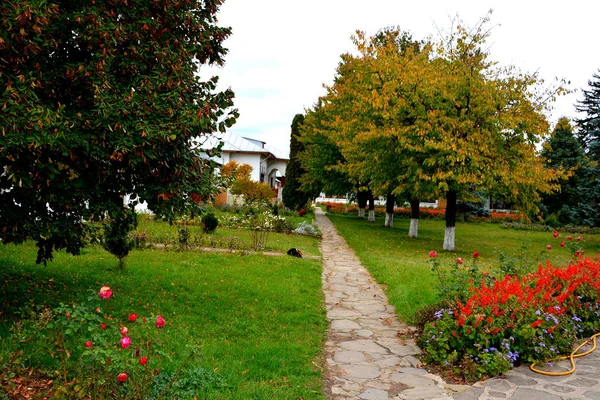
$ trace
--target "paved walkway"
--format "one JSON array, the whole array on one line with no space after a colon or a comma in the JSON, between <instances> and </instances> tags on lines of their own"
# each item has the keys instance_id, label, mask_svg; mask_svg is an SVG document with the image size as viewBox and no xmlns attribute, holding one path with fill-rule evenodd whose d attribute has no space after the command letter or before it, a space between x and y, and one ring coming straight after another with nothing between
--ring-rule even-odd
<instances>
[{"instance_id":1,"label":"paved walkway","mask_svg":"<svg viewBox=\"0 0 600 400\"><path fill-rule=\"evenodd\" d=\"M471 386L446 384L440 377L420 368L420 363L416 356L421 352L409 335L413 328L399 322L383 291L365 269L322 211L318 207L315 212L323 238L321 248L324 260L323 287L330 326L326 344L327 370L325 382L327 396L333 400L365 399L370 400L413 400L422 399L451 400L479 400L498 399L529 400L590 399L600 400L600 356L599 352L577 360L577 373L564 377L548 377L531 372L526 365L507 373L505 377L487 380Z\"/></svg>"}]
</instances>

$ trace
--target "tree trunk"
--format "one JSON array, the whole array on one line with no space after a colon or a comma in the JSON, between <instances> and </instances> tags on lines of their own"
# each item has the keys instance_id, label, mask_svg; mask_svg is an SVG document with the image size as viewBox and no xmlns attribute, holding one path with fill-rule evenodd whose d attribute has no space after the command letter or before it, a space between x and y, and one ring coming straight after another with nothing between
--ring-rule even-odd
<instances>
[{"instance_id":1,"label":"tree trunk","mask_svg":"<svg viewBox=\"0 0 600 400\"><path fill-rule=\"evenodd\" d=\"M410 199L409 201L411 209L411 218L410 223L409 232L408 236L414 238L418 238L418 227L420 212L420 207L419 209L420 201L417 199Z\"/></svg>"},{"instance_id":2,"label":"tree trunk","mask_svg":"<svg viewBox=\"0 0 600 400\"><path fill-rule=\"evenodd\" d=\"M369 214L368 221L371 222L375 222L375 207L374 198L373 194L371 190L369 190L369 196L368 200L369 206Z\"/></svg>"},{"instance_id":3,"label":"tree trunk","mask_svg":"<svg viewBox=\"0 0 600 400\"><path fill-rule=\"evenodd\" d=\"M457 211L457 195L456 191L451 190L447 192L446 225L444 240L443 249L449 251L455 251L455 230Z\"/></svg>"},{"instance_id":4,"label":"tree trunk","mask_svg":"<svg viewBox=\"0 0 600 400\"><path fill-rule=\"evenodd\" d=\"M392 228L393 226L394 212L395 200L395 195L391 194L388 194L386 200L386 208L385 227L387 227Z\"/></svg>"},{"instance_id":5,"label":"tree trunk","mask_svg":"<svg viewBox=\"0 0 600 400\"><path fill-rule=\"evenodd\" d=\"M369 197L369 193L366 191L357 190L357 199L359 210L359 215L358 213L359 218L364 218L365 216L365 210Z\"/></svg>"}]
</instances>

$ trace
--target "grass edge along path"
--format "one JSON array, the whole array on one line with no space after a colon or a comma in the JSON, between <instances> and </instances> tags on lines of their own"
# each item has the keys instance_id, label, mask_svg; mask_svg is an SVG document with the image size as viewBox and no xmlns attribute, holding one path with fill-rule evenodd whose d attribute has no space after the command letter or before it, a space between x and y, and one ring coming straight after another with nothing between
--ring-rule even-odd
<instances>
[{"instance_id":1,"label":"grass edge along path","mask_svg":"<svg viewBox=\"0 0 600 400\"><path fill-rule=\"evenodd\" d=\"M321 286L321 261L283 257L247 256L152 250L135 251L128 257L126 270L118 270L116 260L99 247L91 246L78 258L59 252L47 267L34 264L35 248L31 242L20 246L0 246L0 297L3 313L0 317L0 363L5 367L16 349L29 349L34 356L27 361L27 365L51 372L57 363L43 349L30 342L16 343L8 328L18 319L23 308L33 304L55 306L61 301L69 304L82 302L104 285L111 286L115 294L108 311L118 319L112 325L126 324L129 313L152 316L163 315L167 322L161 348L167 356L160 368L174 372L192 348L200 349L199 357L191 361L187 366L203 369L222 383L217 388L205 386L197 398L216 399L298 399L324 399L321 372L326 323ZM88 339L81 337L75 340L82 343ZM84 348L76 343L73 348Z\"/></svg>"},{"instance_id":2,"label":"grass edge along path","mask_svg":"<svg viewBox=\"0 0 600 400\"><path fill-rule=\"evenodd\" d=\"M382 285L390 302L394 306L401 321L414 325L417 310L438 300L438 282L431 270L428 252L434 249L438 254L438 260L442 266L450 266L459 257L472 261L472 253L477 251L479 255L477 262L482 269L497 264L501 253L518 262L523 262L534 270L539 263L544 263L550 258L555 265L565 265L573 256L566 248L561 248L558 241L552 237L552 232L520 231L500 228L498 224L484 223L457 223L456 234L457 252L447 252L442 250L445 221L441 220L419 220L419 238L411 238L407 237L409 220L398 218L394 219L394 228L384 228L382 219L378 219L375 223L370 223L353 215L327 214L337 231L347 242L378 283ZM582 235L585 240L577 243L591 254L596 254L600 249L600 234L591 235ZM548 244L552 246L551 250L546 249ZM568 233L562 233L563 238Z\"/></svg>"}]
</instances>

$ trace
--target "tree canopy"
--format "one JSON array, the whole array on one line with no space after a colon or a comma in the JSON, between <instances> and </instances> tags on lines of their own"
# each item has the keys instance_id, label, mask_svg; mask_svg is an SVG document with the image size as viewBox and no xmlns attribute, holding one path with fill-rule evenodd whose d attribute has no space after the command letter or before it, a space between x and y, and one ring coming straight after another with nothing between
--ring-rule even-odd
<instances>
[{"instance_id":1,"label":"tree canopy","mask_svg":"<svg viewBox=\"0 0 600 400\"><path fill-rule=\"evenodd\" d=\"M23 1L0 3L0 140L0 239L5 243L20 243L28 239L36 240L39 249L37 262L51 259L53 250L64 249L76 255L84 244L89 220L98 220L107 215L113 220L128 219L122 196L129 194L136 201L147 201L149 208L160 216L170 219L192 205L191 194L209 196L213 190L211 164L199 157L200 149L194 139L218 130L223 131L235 121L238 112L232 109L232 91L215 92L217 77L204 81L198 75L200 64L222 64L226 50L221 44L231 31L216 24L216 14L222 0L150 1L130 4L126 1Z\"/></svg>"},{"instance_id":2,"label":"tree canopy","mask_svg":"<svg viewBox=\"0 0 600 400\"><path fill-rule=\"evenodd\" d=\"M473 29L458 26L437 43L412 40L411 36L397 29L388 29L370 37L359 31L355 38L356 54L343 54L333 85L327 87L327 94L320 99L318 108L308 111L304 136L327 135L329 141L336 146L343 160L330 168L342 171L350 178L369 186L376 195L394 194L410 198L431 197L448 197L447 228L453 233L457 198L471 198L474 191L498 195L517 204L524 210L535 209L540 198L539 193L553 190L555 177L538 156L536 146L548 132L549 126L544 115L548 103L537 100L551 98L562 91L562 86L547 90L536 74L527 74L510 67L502 67L491 61L485 47L489 32L484 30L487 18ZM454 250L453 236L445 241L444 248ZM315 171L307 168L308 175Z\"/></svg>"}]
</instances>

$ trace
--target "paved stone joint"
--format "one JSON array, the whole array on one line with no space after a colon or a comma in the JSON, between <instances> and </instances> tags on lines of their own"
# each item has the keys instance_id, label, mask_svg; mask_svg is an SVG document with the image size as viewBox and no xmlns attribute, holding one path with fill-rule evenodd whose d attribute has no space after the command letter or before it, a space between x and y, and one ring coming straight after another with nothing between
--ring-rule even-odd
<instances>
[{"instance_id":1,"label":"paved stone joint","mask_svg":"<svg viewBox=\"0 0 600 400\"><path fill-rule=\"evenodd\" d=\"M416 356L421 352L409 335L413 328L399 322L383 291L365 269L322 211L318 207L315 212L323 237L321 248L324 260L323 284L330 327L326 344L327 370L325 384L328 397L334 400L364 399L369 400L407 400L428 399L483 400L502 399L525 400L554 400L583 399L600 400L600 350L577 360L576 374L560 377L545 376L532 372L526 364L508 372L505 376L480 382L472 386L446 384L440 377L420 368L420 363ZM554 371L568 370L565 362L554 365Z\"/></svg>"}]
</instances>

